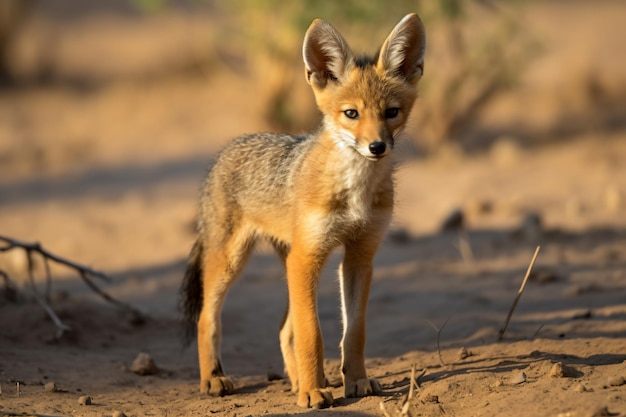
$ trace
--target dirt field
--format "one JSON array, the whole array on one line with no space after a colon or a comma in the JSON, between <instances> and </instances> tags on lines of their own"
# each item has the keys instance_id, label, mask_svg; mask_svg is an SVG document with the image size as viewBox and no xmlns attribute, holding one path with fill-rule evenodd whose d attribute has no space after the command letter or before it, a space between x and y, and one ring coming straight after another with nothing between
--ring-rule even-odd
<instances>
[{"instance_id":1,"label":"dirt field","mask_svg":"<svg viewBox=\"0 0 626 417\"><path fill-rule=\"evenodd\" d=\"M176 298L192 240L199 185L213 156L230 137L267 128L253 79L222 65L209 63L209 73L186 67L185 56L215 34L214 16L171 13L142 18L122 13L85 12L77 17L66 10L35 9L20 39L19 65L26 81L47 49L46 67L53 81L0 90L0 235L42 244L53 253L109 274L113 282L95 281L111 295L140 309L148 316L142 323L96 296L71 269L53 266L52 308L72 330L55 341L55 326L30 294L25 256L19 249L0 254L0 265L20 287L17 299L0 284L0 415L95 416L162 416L213 415L242 416L308 414L384 416L397 414L409 389L411 368L415 364L420 382L407 410L413 416L626 416L626 110L626 59L620 45L626 37L626 6L620 2L535 2L525 8L528 27L542 41L544 50L524 76L522 87L500 95L476 121L473 139L488 131L490 140L462 151L451 144L425 157L406 141L397 175L397 206L393 227L377 257L368 314L367 364L370 376L378 378L385 392L381 397L343 399L339 368L340 311L335 273L342 253L335 253L320 279L319 310L325 345L325 369L337 403L323 412L300 409L283 374L277 331L287 299L281 265L268 249L261 246L229 295L224 309L223 365L235 379L236 394L222 398L202 397L198 392L197 348L182 349ZM502 341L496 339L537 245L542 246L533 272ZM130 370L140 351L152 355L159 373L141 377ZM463 226L443 231L442 224L455 212L463 215ZM44 287L44 264L38 259L35 266L40 293ZM80 396L91 396L92 405L79 405Z\"/></svg>"}]
</instances>

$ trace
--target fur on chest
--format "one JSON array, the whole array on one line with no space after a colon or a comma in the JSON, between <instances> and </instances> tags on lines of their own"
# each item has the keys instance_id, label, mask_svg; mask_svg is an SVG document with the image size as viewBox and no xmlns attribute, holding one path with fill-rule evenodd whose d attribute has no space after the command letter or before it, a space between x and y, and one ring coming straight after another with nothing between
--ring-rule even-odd
<instances>
[{"instance_id":1,"label":"fur on chest","mask_svg":"<svg viewBox=\"0 0 626 417\"><path fill-rule=\"evenodd\" d=\"M358 224L367 223L372 214L372 210L380 204L382 200L387 200L388 194L393 193L391 176L393 169L391 159L378 161L370 161L356 154L348 148L332 162L334 174L329 199L330 216L336 217L336 221L349 224L354 223Z\"/></svg>"}]
</instances>

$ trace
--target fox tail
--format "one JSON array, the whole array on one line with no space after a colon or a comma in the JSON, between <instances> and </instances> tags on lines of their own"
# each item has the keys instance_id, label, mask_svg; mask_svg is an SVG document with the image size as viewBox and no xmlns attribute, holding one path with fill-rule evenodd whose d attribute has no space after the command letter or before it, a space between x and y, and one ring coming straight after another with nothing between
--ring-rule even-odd
<instances>
[{"instance_id":1,"label":"fox tail","mask_svg":"<svg viewBox=\"0 0 626 417\"><path fill-rule=\"evenodd\" d=\"M197 324L203 303L202 267L203 249L203 245L199 238L194 244L189 255L187 268L184 277L180 290L180 308L182 311L183 337L183 342L184 346L189 346L197 334Z\"/></svg>"}]
</instances>

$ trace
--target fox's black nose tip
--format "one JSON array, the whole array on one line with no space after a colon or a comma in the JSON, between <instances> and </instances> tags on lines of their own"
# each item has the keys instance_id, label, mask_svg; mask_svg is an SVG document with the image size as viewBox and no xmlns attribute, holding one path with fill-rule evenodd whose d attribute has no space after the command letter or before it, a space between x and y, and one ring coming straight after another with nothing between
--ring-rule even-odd
<instances>
[{"instance_id":1,"label":"fox's black nose tip","mask_svg":"<svg viewBox=\"0 0 626 417\"><path fill-rule=\"evenodd\" d=\"M376 141L378 142L373 142L369 144L369 151L374 155L383 155L386 149L386 145L385 143L381 141Z\"/></svg>"}]
</instances>

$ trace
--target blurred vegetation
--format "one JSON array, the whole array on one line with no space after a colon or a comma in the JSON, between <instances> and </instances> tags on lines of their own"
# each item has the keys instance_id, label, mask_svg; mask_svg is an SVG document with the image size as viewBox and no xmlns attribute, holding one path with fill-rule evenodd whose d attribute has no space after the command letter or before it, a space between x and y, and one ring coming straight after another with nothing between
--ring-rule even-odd
<instances>
[{"instance_id":1,"label":"blurred vegetation","mask_svg":"<svg viewBox=\"0 0 626 417\"><path fill-rule=\"evenodd\" d=\"M308 130L318 123L319 117L307 85L303 82L304 76L301 51L304 34L312 20L319 17L332 22L357 50L361 49L373 52L372 39L382 42L383 38L400 17L412 10L416 1L398 0L393 2L346 0L340 2L307 0L288 2L277 0L256 1L252 0L218 0L217 4L226 16L232 16L231 27L225 29L223 38L218 41L226 51L242 49L254 52L245 56L253 76L258 77L260 98L266 102L266 118L271 127L277 130ZM372 30L372 22L377 23Z\"/></svg>"},{"instance_id":2,"label":"blurred vegetation","mask_svg":"<svg viewBox=\"0 0 626 417\"><path fill-rule=\"evenodd\" d=\"M427 9L426 15L432 35L430 45L431 54L427 56L427 71L419 89L423 98L419 110L415 115L423 142L429 147L436 147L446 142L460 140L463 132L497 94L516 86L531 61L541 50L539 42L526 31L515 1L493 3L481 0L471 2L459 0L442 0L438 7Z\"/></svg>"},{"instance_id":3,"label":"blurred vegetation","mask_svg":"<svg viewBox=\"0 0 626 417\"><path fill-rule=\"evenodd\" d=\"M301 46L303 35L312 20L318 16L329 21L340 30L354 49L373 53L400 18L409 12L417 12L424 22L428 33L425 75L420 85L419 111L415 112L416 130L408 133L417 140L420 147L433 148L451 140L457 140L460 132L490 101L496 94L514 86L538 48L536 42L526 32L516 14L517 1L493 2L486 0L442 0L434 2L409 0L377 1L346 0L341 2L306 0L287 2L276 0L217 0L217 6L232 18L232 27L224 32L223 47L232 50L243 49L254 52L246 57L249 69L262 86L261 97L266 102L267 120L276 130L299 130L311 128L319 119L307 89L303 93Z\"/></svg>"},{"instance_id":4,"label":"blurred vegetation","mask_svg":"<svg viewBox=\"0 0 626 417\"><path fill-rule=\"evenodd\" d=\"M371 1L353 0L334 1L306 0L293 1L271 0L190 0L184 2L186 10L193 12L195 7L210 11L216 23L213 45L216 60L231 70L252 78L257 89L255 99L264 103L265 118L272 129L292 132L312 129L319 121L319 115L304 77L301 50L304 33L312 20L319 17L332 22L355 50L373 53L400 18L409 12L417 12L425 23L428 38L424 77L420 83L420 99L417 103L418 110L413 113L414 127L407 131L420 148L434 148L449 141L458 141L463 131L498 94L513 87L539 49L536 42L525 30L519 11L519 0L498 1L492 0L417 0ZM2 0L0 12L0 81L9 82L7 46L17 30L29 3L25 0ZM128 0L130 6L147 14L159 13L180 6L178 0Z\"/></svg>"}]
</instances>

